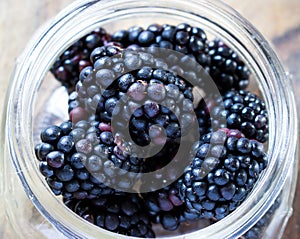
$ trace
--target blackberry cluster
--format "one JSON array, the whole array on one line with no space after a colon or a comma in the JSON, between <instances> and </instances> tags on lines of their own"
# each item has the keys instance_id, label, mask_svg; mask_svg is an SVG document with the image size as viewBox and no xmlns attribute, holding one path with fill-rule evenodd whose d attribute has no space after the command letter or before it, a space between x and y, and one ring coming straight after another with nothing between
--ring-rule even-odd
<instances>
[{"instance_id":1,"label":"blackberry cluster","mask_svg":"<svg viewBox=\"0 0 300 239\"><path fill-rule=\"evenodd\" d=\"M74 198L78 199L93 198L109 194L122 194L120 189L127 190L131 189L136 182L139 173L142 169L143 160L131 156L122 154L118 147L114 142L113 134L111 132L111 127L105 123L80 121L73 127L71 122L67 121L58 126L50 126L44 129L41 133L41 137L42 143L36 145L35 149L36 155L40 162L39 167L42 174L55 195L62 195L66 198ZM114 185L119 188L115 190L110 185Z\"/></svg>"},{"instance_id":2,"label":"blackberry cluster","mask_svg":"<svg viewBox=\"0 0 300 239\"><path fill-rule=\"evenodd\" d=\"M166 136L168 142L177 140L188 132L187 128L191 123L196 121L192 114L194 112L193 105L193 95L191 85L182 78L171 72L163 69L168 66L162 61L155 58L149 53L130 51L119 54L118 53L109 59L98 58L94 63L94 68L91 74L77 83L78 95L76 101L83 110L92 115L96 115L101 121L109 123L114 122L113 128L120 139L120 143L125 142L128 148L130 141L122 132L129 127L130 136L135 140L134 144L141 146L149 145L151 142L158 146L164 145ZM92 54L92 59L95 54L99 49L96 48ZM101 65L97 63L101 60ZM165 135L163 129L163 128L165 128Z\"/></svg>"},{"instance_id":3,"label":"blackberry cluster","mask_svg":"<svg viewBox=\"0 0 300 239\"><path fill-rule=\"evenodd\" d=\"M221 92L222 92L234 89L237 90L241 90L246 89L249 84L250 71L246 65L239 57L236 53L223 42L219 39L215 39L214 41L209 42L208 47L209 45L209 56L211 61L209 67L209 72L211 76Z\"/></svg>"},{"instance_id":4,"label":"blackberry cluster","mask_svg":"<svg viewBox=\"0 0 300 239\"><path fill-rule=\"evenodd\" d=\"M154 232L153 232L151 223L148 216L144 210L144 206L142 201L137 195L133 194L128 195L116 196L112 195L108 196L102 196L96 199L90 200L64 199L64 203L74 212L81 217L93 224L107 230L128 236L143 238L154 238L155 236Z\"/></svg>"},{"instance_id":5,"label":"blackberry cluster","mask_svg":"<svg viewBox=\"0 0 300 239\"><path fill-rule=\"evenodd\" d=\"M248 138L256 140L263 143L267 141L269 135L268 122L268 115L265 104L258 96L246 90L234 91L223 92L222 97L207 97L200 102L196 111L197 111L200 133L208 132L220 128L238 129Z\"/></svg>"},{"instance_id":6,"label":"blackberry cluster","mask_svg":"<svg viewBox=\"0 0 300 239\"><path fill-rule=\"evenodd\" d=\"M78 40L62 53L52 66L50 70L58 81L67 88L68 92L72 92L75 88L75 86L79 79L79 74L83 68L91 65L90 58L91 51L96 47L105 45L110 40L110 36L104 28L99 28L84 36Z\"/></svg>"},{"instance_id":7,"label":"blackberry cluster","mask_svg":"<svg viewBox=\"0 0 300 239\"><path fill-rule=\"evenodd\" d=\"M172 231L178 229L181 224L188 224L201 220L213 222L220 220L236 209L250 193L262 171L267 167L267 157L262 144L268 140L268 116L265 104L258 96L246 90L249 82L250 70L235 52L219 39L209 40L202 29L183 23L176 26L152 24L145 29L139 26L117 31L111 34L100 28L83 37L65 51L54 64L51 70L57 80L67 88L69 94L68 105L69 120L58 126L54 125L45 128L41 133L41 142L35 146L35 151L41 173L55 195L61 195L66 206L86 220L102 228L128 236L145 237L156 237L151 225L160 224L165 230ZM186 167L183 174L176 167L161 171L170 162ZM251 239L260 231L255 228L243 236ZM151 180L146 180L140 175L148 172L155 173ZM215 84L220 94L211 94L211 83ZM190 155L179 153L180 146L190 151ZM199 91L205 98L196 98ZM197 143L192 137L197 132ZM206 78L208 73L213 82ZM194 128L195 124L199 126L199 130ZM157 183L162 187L157 190ZM144 187L150 191L144 192Z\"/></svg>"},{"instance_id":8,"label":"blackberry cluster","mask_svg":"<svg viewBox=\"0 0 300 239\"><path fill-rule=\"evenodd\" d=\"M195 155L190 165L186 169L178 184L181 197L185 202L187 209L192 213L197 213L200 218L204 218L220 220L237 208L249 193L257 180L260 174L267 167L267 158L264 152L262 144L255 140L249 140L240 132L236 130L220 129L218 131L203 135L198 145L192 153Z\"/></svg>"}]
</instances>

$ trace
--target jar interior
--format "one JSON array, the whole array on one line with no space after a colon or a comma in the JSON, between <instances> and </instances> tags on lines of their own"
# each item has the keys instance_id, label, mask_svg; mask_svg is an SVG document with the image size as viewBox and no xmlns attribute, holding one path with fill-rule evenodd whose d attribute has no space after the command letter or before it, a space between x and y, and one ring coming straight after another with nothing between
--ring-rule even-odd
<instances>
[{"instance_id":1,"label":"jar interior","mask_svg":"<svg viewBox=\"0 0 300 239\"><path fill-rule=\"evenodd\" d=\"M273 95L274 87L271 82L267 82L266 70L257 57L257 53L252 51L253 44L250 39L244 36L240 28L235 21L229 26L230 20L226 19L226 23L222 25L224 11L220 17L214 16L215 12L210 9L212 5L208 4L209 11L205 10L204 3L198 8L199 12L195 14L185 9L167 8L164 1L161 6L149 7L139 6L135 8L125 7L118 11L113 11L114 6L105 11L101 10L101 4L97 2L87 8L80 9L79 15L68 16L67 23L63 28L57 30L56 34L61 34L60 42L49 37L49 47L56 46L53 50L47 49L47 54L42 55L37 67L44 68L41 72L31 75L37 77L37 89L32 98L32 116L30 141L31 153L31 160L24 163L28 169L29 177L35 182L32 191L36 196L35 203L40 206L39 210L45 215L50 217L50 221L68 236L80 236L84 238L86 234L96 238L99 232L113 239L114 235L92 225L87 225L85 221L69 211L63 204L60 198L53 195L38 168L38 162L32 157L34 145L40 142L40 131L47 126L60 123L68 119L67 110L68 95L66 90L59 84L49 72L49 68L58 56L78 39L87 34L98 27L103 27L110 33L120 29L127 29L132 26L137 25L145 27L152 23L176 25L183 22L201 28L207 33L210 40L218 37L237 53L250 69L252 74L248 90L260 96L266 100L266 104L270 114L270 140L265 146L271 150L277 141L275 134L275 116L273 104L275 100ZM177 231L164 233L160 227L156 228L157 237L164 237L181 238L184 233L188 238L193 238L196 234L186 234L196 231L201 235L203 230L203 236L198 238L209 238L208 235L225 220L231 220L235 215L228 215L231 219L225 219L209 227L206 220L180 227ZM263 203L257 203L263 197L267 195L254 195L258 190L262 191L261 186L255 187L247 200L247 209L256 204L256 208L261 207ZM280 162L272 162L269 171L263 173L257 184L263 181L266 187L271 184L272 178L265 178L277 170L272 168L281 166ZM242 234L246 229L240 228L239 231L230 233ZM51 211L52 215L45 211L46 206ZM257 214L255 219L250 223L254 224L258 219ZM240 223L247 221L245 217ZM52 56L45 57L48 53ZM279 195L279 189L275 194ZM61 219L64 223L58 223Z\"/></svg>"},{"instance_id":2,"label":"jar interior","mask_svg":"<svg viewBox=\"0 0 300 239\"><path fill-rule=\"evenodd\" d=\"M40 135L41 130L50 125L58 125L69 118L67 109L68 101L68 93L65 88L60 85L50 72L48 73L43 80L39 91L37 92L35 108L34 129L34 143L36 144L40 142ZM153 23L157 23L161 25L166 24L174 25L175 26L181 23L185 23L202 28L207 32L209 40L213 40L216 38L220 38L236 52L239 52L239 46L235 45L230 45L230 42L226 41L216 30L211 28L211 22L207 22L206 19L197 18L197 20L187 18L187 16L177 16L171 15L172 19L170 21L170 15L165 12L164 10L159 12L154 10L155 13L147 11L143 12L144 11L135 12L134 15L135 21L132 20L132 13L129 13L123 16L106 20L105 23L100 22L96 24L92 22L94 29L98 27L102 27L111 33L121 29L127 29L133 26L141 26L145 29L149 25ZM198 221L180 225L178 229L174 231L166 231L159 225L154 225L155 233L157 237L164 237L177 236L196 231L202 228L208 227L210 224L209 220L202 219ZM259 84L252 73L250 77L250 81L247 90L251 91L261 97L263 97L259 88ZM69 45L62 49L62 52L66 50L69 46ZM241 55L241 59L245 62L247 61ZM38 169L38 160L36 163L36 169ZM45 182L43 187L49 187ZM73 36L78 39L82 36ZM41 182L43 179L40 174ZM60 52L57 57L61 54Z\"/></svg>"}]
</instances>

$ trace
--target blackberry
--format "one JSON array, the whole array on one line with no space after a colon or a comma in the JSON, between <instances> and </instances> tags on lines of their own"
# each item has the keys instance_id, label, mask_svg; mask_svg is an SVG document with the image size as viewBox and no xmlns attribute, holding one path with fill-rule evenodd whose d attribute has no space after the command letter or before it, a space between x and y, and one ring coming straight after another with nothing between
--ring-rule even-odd
<instances>
[{"instance_id":1,"label":"blackberry","mask_svg":"<svg viewBox=\"0 0 300 239\"><path fill-rule=\"evenodd\" d=\"M263 143L267 141L269 136L268 115L264 101L262 100L256 95L250 92L243 90L238 91L228 91L224 93L222 97L202 100L196 110L201 131L202 132L214 130L220 128L238 129L248 138L256 140Z\"/></svg>"},{"instance_id":2,"label":"blackberry","mask_svg":"<svg viewBox=\"0 0 300 239\"><path fill-rule=\"evenodd\" d=\"M192 56L196 61L204 67L208 66L210 61L208 54L209 49L207 37L204 31L200 28L191 26L185 23L181 23L176 26L167 24L162 25L156 24L151 24L145 29L141 28L143 27L135 26L131 27L127 30L119 30L112 34L112 41L120 42L125 48L135 47L148 47L163 48L167 49L174 50L183 54Z\"/></svg>"},{"instance_id":3,"label":"blackberry","mask_svg":"<svg viewBox=\"0 0 300 239\"><path fill-rule=\"evenodd\" d=\"M200 218L205 218L209 219L220 220L234 210L240 205L250 192L262 171L267 167L267 157L263 150L263 145L255 140L250 140L244 137L242 133L236 130L221 129L219 130L202 136L200 142L196 145L194 150L195 156L189 166L187 167L178 184L180 194L189 212L198 214Z\"/></svg>"},{"instance_id":4,"label":"blackberry","mask_svg":"<svg viewBox=\"0 0 300 239\"><path fill-rule=\"evenodd\" d=\"M68 105L68 111L70 116L70 120L75 123L78 121L86 119L87 115L87 113L83 107L80 104L78 97L78 91L74 91L69 94ZM100 58L103 62L100 64L104 64L107 59L115 54L119 53L120 52L120 48L113 45L112 46L106 45L108 46L99 47L94 50L90 56L90 61L93 62L98 62L94 64L96 64L101 61L96 61ZM79 88L81 84L80 83L84 81L93 70L93 67L89 66L87 66L81 70L79 77L79 79L76 83L78 89ZM96 90L92 87L89 88L87 92L84 92L84 94L90 94ZM83 93L82 90L81 93Z\"/></svg>"},{"instance_id":5,"label":"blackberry","mask_svg":"<svg viewBox=\"0 0 300 239\"><path fill-rule=\"evenodd\" d=\"M209 48L210 64L209 68L209 72L214 81L221 92L222 92L234 89L235 90L243 90L247 88L249 81L250 71L246 65L234 51L223 42L219 39L216 39L208 43Z\"/></svg>"},{"instance_id":6,"label":"blackberry","mask_svg":"<svg viewBox=\"0 0 300 239\"><path fill-rule=\"evenodd\" d=\"M144 212L144 206L142 200L136 195L127 194L120 196L113 195L109 196L103 196L96 199L90 200L65 199L64 202L72 211L89 222L97 226L107 230L128 236L143 238L154 238L155 235L152 229L152 225L148 215Z\"/></svg>"},{"instance_id":7,"label":"blackberry","mask_svg":"<svg viewBox=\"0 0 300 239\"><path fill-rule=\"evenodd\" d=\"M143 160L126 155L119 151L117 146L114 141L110 126L105 123L80 121L74 125L69 121L63 123L59 126L50 126L43 130L41 134L42 143L36 145L35 149L36 157L40 162L39 167L41 172L54 194L58 195L62 194L65 198L74 198L81 199L98 197L102 195L113 194L122 194L123 190L131 190L134 186L138 177L138 173L143 169Z\"/></svg>"},{"instance_id":8,"label":"blackberry","mask_svg":"<svg viewBox=\"0 0 300 239\"><path fill-rule=\"evenodd\" d=\"M99 28L84 36L78 40L62 53L58 58L53 65L50 70L58 81L67 88L68 92L72 92L75 88L74 88L79 79L79 74L82 69L88 66L91 66L90 58L90 54L92 50L96 47L104 45L110 40L110 36L104 28Z\"/></svg>"},{"instance_id":9,"label":"blackberry","mask_svg":"<svg viewBox=\"0 0 300 239\"><path fill-rule=\"evenodd\" d=\"M168 67L162 60L155 58L150 54L145 52L128 50L119 52L116 48L114 57L101 57L93 61L94 63L94 68L91 74L77 83L79 107L83 108L90 115L95 115L101 122L112 123L115 135L117 135L119 139L117 143L120 149L128 150L128 152L134 155L135 149L135 145L142 146L148 145L152 143L158 148L166 143L178 141L181 136L187 135L192 124L197 119L194 117L192 85L179 76L164 69ZM91 55L93 59L97 52L105 51L105 46L100 49L95 49ZM130 137L124 133L124 129L129 129ZM149 155L145 151L143 155Z\"/></svg>"}]
</instances>

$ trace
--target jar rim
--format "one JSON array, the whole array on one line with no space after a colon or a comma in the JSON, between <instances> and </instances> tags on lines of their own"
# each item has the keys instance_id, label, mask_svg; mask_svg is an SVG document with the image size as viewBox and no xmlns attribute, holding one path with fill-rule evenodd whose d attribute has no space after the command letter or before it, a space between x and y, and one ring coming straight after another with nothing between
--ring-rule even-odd
<instances>
[{"instance_id":1,"label":"jar rim","mask_svg":"<svg viewBox=\"0 0 300 239\"><path fill-rule=\"evenodd\" d=\"M54 212L46 208L45 202L35 189L37 182L34 176L35 170L29 166L34 155L32 144L32 124L33 114L23 106L33 108L35 96L40 84L57 55L53 54L49 56L52 46L59 45L58 49L62 49L68 42L76 40L75 38L94 29L95 23L86 26L85 18L91 16L97 19L93 13L102 8L101 13L111 13L117 16L121 16L123 10L131 15L137 9L146 11L150 13L158 10L191 15L195 18L201 18L211 24L216 24L222 32L222 36L228 38L233 45L240 44L241 52L256 70L257 76L263 78L260 87L267 101L268 109L271 113L270 128L275 129L270 135L269 149L277 146L278 150L273 150L269 156L273 161L260 180L260 184L253 191L250 196L233 212L219 222L206 228L201 229L201 238L209 238L218 235L225 238L236 237L244 233L239 224L252 225L258 220L258 211L266 211L278 195L287 177L287 173L292 165L289 161L293 156L296 149L297 135L291 133L297 131L296 106L288 77L275 53L264 38L249 22L228 6L219 1L193 0L187 2L183 0L174 0L171 8L167 1L153 2L126 0L103 0L99 1L81 0L70 4L36 35L25 50L22 56L18 58L9 93L6 123L6 140L13 163L18 173L27 194L39 210L60 230L74 236L71 225L68 221L69 217L58 199L53 196L52 200L59 210ZM75 221L80 226L76 234L83 236L87 233L91 238L97 235L93 230L89 230L93 225L86 225L85 221L78 217ZM73 36L61 37L63 32L76 26ZM221 21L207 19L208 14L218 14ZM266 185L267 178L274 173L272 185ZM108 17L103 16L98 19L98 24L106 22ZM187 238L191 238L200 232L196 231L184 236ZM115 234L100 229L109 238ZM229 22L232 24L230 29L224 29L224 25ZM256 199L257 203L255 207L249 208ZM240 222L232 220L232 218L238 218ZM47 64L43 62L44 58L48 60ZM206 15L202 15L205 8ZM200 9L201 14L195 11ZM247 49L251 46L251 52Z\"/></svg>"}]
</instances>

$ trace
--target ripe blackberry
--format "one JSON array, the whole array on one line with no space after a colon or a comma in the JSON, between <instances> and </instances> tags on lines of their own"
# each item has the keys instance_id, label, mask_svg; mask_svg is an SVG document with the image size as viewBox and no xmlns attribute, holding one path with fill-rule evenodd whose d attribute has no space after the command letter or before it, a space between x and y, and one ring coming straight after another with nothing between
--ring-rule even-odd
<instances>
[{"instance_id":1,"label":"ripe blackberry","mask_svg":"<svg viewBox=\"0 0 300 239\"><path fill-rule=\"evenodd\" d=\"M174 73L164 70L167 66L162 60L154 58L151 54L139 51L128 50L119 52L117 48L113 57L101 57L93 60L94 64L94 69L86 78L78 82L77 87L79 106L85 110L90 115L96 115L100 121L113 124L114 133L120 139L117 143L120 149L129 150L128 153L134 154L135 150L134 145L145 146L151 143L158 147L165 144L166 140L174 142L180 140L181 136L187 135L190 125L197 120L193 116L193 100L192 85L179 76ZM96 48L91 54L91 58L95 58L97 52L103 51L105 47L99 49ZM124 133L124 129L129 129L130 137Z\"/></svg>"},{"instance_id":2,"label":"ripe blackberry","mask_svg":"<svg viewBox=\"0 0 300 239\"><path fill-rule=\"evenodd\" d=\"M107 196L103 196L96 199L90 200L64 199L64 202L71 210L81 217L93 224L109 231L110 231L128 236L143 238L154 238L155 235L152 229L152 225L148 215L144 212L144 206L142 201L137 195L125 194L127 195L119 196L113 195Z\"/></svg>"},{"instance_id":3,"label":"ripe blackberry","mask_svg":"<svg viewBox=\"0 0 300 239\"><path fill-rule=\"evenodd\" d=\"M262 100L256 95L247 91L241 90L239 91L228 91L224 93L222 97L202 100L196 110L198 116L198 120L201 132L206 132L220 128L239 129L247 138L256 140L263 143L267 141L269 136L268 115L264 101Z\"/></svg>"},{"instance_id":4,"label":"ripe blackberry","mask_svg":"<svg viewBox=\"0 0 300 239\"><path fill-rule=\"evenodd\" d=\"M124 154L118 150L118 146L114 142L114 138L111 132L111 127L105 123L80 121L73 127L71 122L68 121L59 126L50 126L43 130L41 134L42 143L36 145L35 150L37 158L40 162L39 167L47 182L54 194L58 195L62 194L65 198L74 198L81 199L98 197L102 195L113 194L121 194L123 190L131 190L135 184L139 173L143 169L142 160Z\"/></svg>"},{"instance_id":5,"label":"ripe blackberry","mask_svg":"<svg viewBox=\"0 0 300 239\"><path fill-rule=\"evenodd\" d=\"M82 69L88 66L91 66L90 58L90 54L92 50L96 47L101 46L105 44L110 40L110 36L104 28L99 28L84 36L78 40L62 53L58 58L53 65L50 70L58 81L67 88L68 92L72 92L75 86L79 79L79 74Z\"/></svg>"},{"instance_id":6,"label":"ripe blackberry","mask_svg":"<svg viewBox=\"0 0 300 239\"><path fill-rule=\"evenodd\" d=\"M185 172L177 185L179 185L179 191L185 203L188 211L198 214L200 218L205 218L219 220L223 218L238 207L251 191L260 174L267 167L267 157L263 150L263 145L255 140L250 140L244 137L242 133L236 130L222 129L202 136L198 146L195 147L195 156L190 165L186 168Z\"/></svg>"},{"instance_id":7,"label":"ripe blackberry","mask_svg":"<svg viewBox=\"0 0 300 239\"><path fill-rule=\"evenodd\" d=\"M119 30L112 34L112 41L120 42L124 47L134 48L139 47L149 47L164 48L174 50L186 55L191 55L200 64L204 67L208 66L209 62L208 50L208 42L207 37L205 33L202 29L197 27L193 27L185 23L181 23L176 26L167 24L160 25L158 24L151 24L145 29L141 27L137 26L130 27L128 30Z\"/></svg>"},{"instance_id":8,"label":"ripe blackberry","mask_svg":"<svg viewBox=\"0 0 300 239\"><path fill-rule=\"evenodd\" d=\"M219 38L209 42L209 51L210 61L209 72L214 81L221 92L222 92L234 89L235 90L243 90L247 88L249 81L250 71L246 65L234 51L223 42Z\"/></svg>"}]
</instances>

